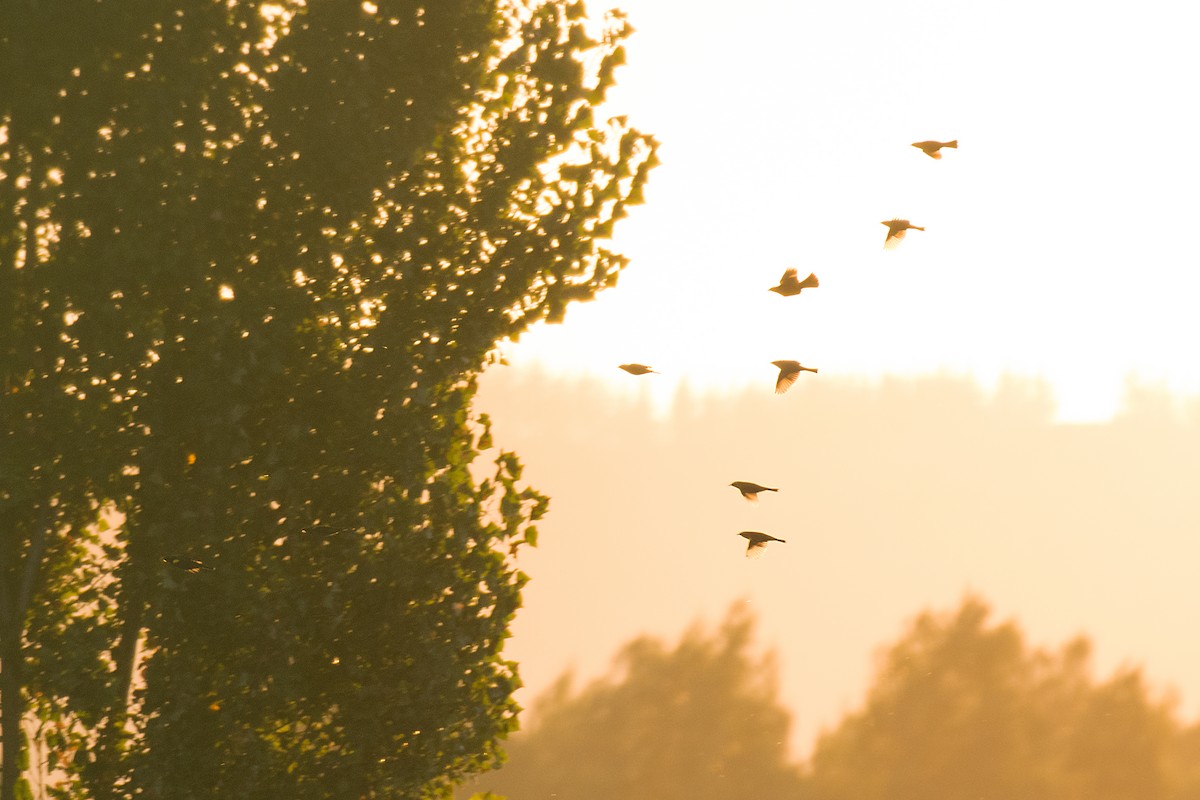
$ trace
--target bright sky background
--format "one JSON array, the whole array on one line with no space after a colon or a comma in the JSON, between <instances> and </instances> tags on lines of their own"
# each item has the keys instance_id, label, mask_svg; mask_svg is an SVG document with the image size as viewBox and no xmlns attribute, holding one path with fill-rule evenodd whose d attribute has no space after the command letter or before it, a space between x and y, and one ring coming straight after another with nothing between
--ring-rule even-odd
<instances>
[{"instance_id":1,"label":"bright sky background","mask_svg":"<svg viewBox=\"0 0 1200 800\"><path fill-rule=\"evenodd\" d=\"M1069 468L1045 478L1045 492L1016 466L1011 473L1044 516L995 500L1002 512L929 521L895 501L900 538L862 515L880 498L826 497L817 506L822 522L794 514L796 493L750 513L724 484L736 478L778 483L803 496L806 462L744 447L727 471L724 451L656 465L692 488L695 510L638 484L648 465L631 452L627 476L588 461L585 437L610 436L610 449L629 445L636 405L649 393L665 413L679 390L732 396L749 386L772 392L775 359L796 359L821 371L801 381L869 381L943 373L970 377L989 389L1005 376L1050 382L1063 422L1104 421L1118 409L1131 383L1200 395L1200 257L1200 116L1195 99L1200 70L1200 2L1168 2L749 0L733 3L619 0L635 29L610 107L663 142L642 206L618 226L615 248L633 258L617 288L569 310L564 324L538 327L504 350L512 367L489 380L516 385L529 374L596 378L631 401L602 420L561 418L557 396L515 395L496 415L498 440L526 458L528 481L553 496L540 547L521 558L532 578L510 650L535 694L572 663L587 677L602 673L616 647L645 630L672 640L697 616L715 623L729 603L743 597L761 613L763 643L783 651L785 700L799 713L794 745L803 753L817 730L859 703L870 677L870 656L923 607L952 608L964 590L977 591L1049 646L1083 631L1096 641L1102 675L1121 663L1147 663L1152 679L1181 687L1189 719L1200 705L1194 677L1200 651L1177 636L1200 619L1186 565L1195 563L1187 476L1147 452L1095 455L1123 480L1147 483L1142 505L1122 501L1121 480L1096 485L1107 505L1089 503L1090 484ZM752 563L728 542L743 526L787 534L791 543ZM787 299L768 292L788 266L819 275L821 287ZM888 252L880 222L895 216L927 227ZM960 140L937 162L909 145L923 139ZM809 403L801 385L779 401L780 424ZM628 361L650 364L664 374L636 379L616 367ZM795 650L822 641L820 658ZM1073 481L1071 493L1054 495L1060 481Z\"/></svg>"},{"instance_id":2,"label":"bright sky background","mask_svg":"<svg viewBox=\"0 0 1200 800\"><path fill-rule=\"evenodd\" d=\"M772 383L775 359L796 359L829 375L869 377L944 371L971 375L988 388L1003 374L1044 377L1052 382L1063 421L1106 420L1119 405L1129 380L1189 393L1200 392L1197 225L1200 214L1200 115L1194 102L1200 69L1200 4L1188 1L1130 3L1036 0L945 2L747 0L737 3L620 0L635 28L610 106L662 141L662 164L651 176L646 203L618 227L616 248L633 258L617 289L571 310L564 325L538 327L507 352L515 365L539 362L556 373L590 373L626 388L632 384L615 365L635 360L663 371L655 385L664 406L682 380L699 390ZM822 287L788 299L768 292L787 266L817 273ZM894 251L884 251L881 221L897 216L923 226ZM960 140L960 148L935 162L909 144L923 139Z\"/></svg>"}]
</instances>

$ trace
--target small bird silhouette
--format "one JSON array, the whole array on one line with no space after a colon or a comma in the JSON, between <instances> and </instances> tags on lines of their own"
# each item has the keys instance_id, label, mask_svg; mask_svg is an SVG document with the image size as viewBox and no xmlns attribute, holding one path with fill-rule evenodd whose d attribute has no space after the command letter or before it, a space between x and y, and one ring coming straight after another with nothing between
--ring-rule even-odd
<instances>
[{"instance_id":1,"label":"small bird silhouette","mask_svg":"<svg viewBox=\"0 0 1200 800\"><path fill-rule=\"evenodd\" d=\"M880 223L888 227L888 232L885 242L885 248L891 249L897 246L904 237L907 230L912 229L924 231L924 227L915 226L910 224L909 220L894 219Z\"/></svg>"},{"instance_id":2,"label":"small bird silhouette","mask_svg":"<svg viewBox=\"0 0 1200 800\"><path fill-rule=\"evenodd\" d=\"M779 368L780 372L776 382L775 391L776 394L781 394L787 391L797 379L802 371L817 373L819 369L802 366L799 362L792 360L776 360L771 363Z\"/></svg>"},{"instance_id":3,"label":"small bird silhouette","mask_svg":"<svg viewBox=\"0 0 1200 800\"><path fill-rule=\"evenodd\" d=\"M336 528L332 526L323 524L317 524L301 529L301 533L317 536L332 536L342 533L344 529Z\"/></svg>"},{"instance_id":4,"label":"small bird silhouette","mask_svg":"<svg viewBox=\"0 0 1200 800\"><path fill-rule=\"evenodd\" d=\"M746 481L735 481L728 485L735 488L749 501L753 502L758 500L757 494L764 491L774 492L778 492L778 488L772 488Z\"/></svg>"},{"instance_id":5,"label":"small bird silhouette","mask_svg":"<svg viewBox=\"0 0 1200 800\"><path fill-rule=\"evenodd\" d=\"M756 531L742 531L738 535L747 539L748 543L746 553L746 557L757 556L765 549L767 542L774 541L784 543L786 541L764 533Z\"/></svg>"},{"instance_id":6,"label":"small bird silhouette","mask_svg":"<svg viewBox=\"0 0 1200 800\"><path fill-rule=\"evenodd\" d=\"M798 273L796 269L787 269L781 278L778 286L769 288L769 291L775 292L785 297L800 294L804 288L816 288L820 285L815 273L811 273L802 281L798 279Z\"/></svg>"},{"instance_id":7,"label":"small bird silhouette","mask_svg":"<svg viewBox=\"0 0 1200 800\"><path fill-rule=\"evenodd\" d=\"M941 159L943 155L939 151L943 148L947 148L958 149L958 141L954 140L947 142L940 142L931 140L912 143L912 146L918 148L927 155L934 159Z\"/></svg>"},{"instance_id":8,"label":"small bird silhouette","mask_svg":"<svg viewBox=\"0 0 1200 800\"><path fill-rule=\"evenodd\" d=\"M633 375L644 375L650 373L658 374L656 371L645 365L633 363L619 365L619 368Z\"/></svg>"},{"instance_id":9,"label":"small bird silhouette","mask_svg":"<svg viewBox=\"0 0 1200 800\"><path fill-rule=\"evenodd\" d=\"M175 555L163 557L162 561L171 566L191 574L195 574L204 571L213 571L214 568L198 560L188 557Z\"/></svg>"}]
</instances>

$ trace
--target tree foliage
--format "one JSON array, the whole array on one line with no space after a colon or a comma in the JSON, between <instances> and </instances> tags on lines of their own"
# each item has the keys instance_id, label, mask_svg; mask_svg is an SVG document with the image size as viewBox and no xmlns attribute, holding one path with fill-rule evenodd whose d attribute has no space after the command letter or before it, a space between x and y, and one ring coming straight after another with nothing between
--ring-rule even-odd
<instances>
[{"instance_id":1,"label":"tree foliage","mask_svg":"<svg viewBox=\"0 0 1200 800\"><path fill-rule=\"evenodd\" d=\"M618 677L598 681L573 692L568 674L540 700L533 713L538 723L528 733L512 739L509 762L496 774L478 778L477 784L513 798L691 798L796 797L800 789L799 768L787 763L788 713L779 706L776 694L776 666L772 656L755 657L750 650L754 621L736 605L717 632L692 628L672 650L656 639L641 638L627 644L616 659Z\"/></svg>"},{"instance_id":2,"label":"tree foliage","mask_svg":"<svg viewBox=\"0 0 1200 800\"><path fill-rule=\"evenodd\" d=\"M1195 763L1183 755L1193 745L1175 718L1169 701L1152 694L1138 670L1124 669L1098 685L1091 676L1089 641L1077 638L1054 652L1030 648L1015 623L990 624L988 606L970 597L952 614L922 613L905 636L886 651L863 710L851 714L819 740L809 768L808 796L822 800L898 800L916 797L966 798L1003 797L1055 800L1123 800L1195 797Z\"/></svg>"},{"instance_id":3,"label":"tree foliage","mask_svg":"<svg viewBox=\"0 0 1200 800\"><path fill-rule=\"evenodd\" d=\"M516 456L494 450L488 475L478 457L492 448L487 420L471 411L476 377L499 342L614 283L624 260L603 245L654 165L654 141L617 119L601 122L594 115L622 59L623 19L588 20L582 2L517 0L283 3L88 1L71 17L32 0L16 0L0 9L4 83L0 98L0 283L4 445L0 457L3 674L6 748L29 699L48 745L64 796L249 797L433 796L497 759L496 741L514 726L516 672L500 651L524 581L510 554L532 542L548 500L523 484ZM16 796L16 758L6 749L4 800ZM212 568L190 575L163 560L193 558Z\"/></svg>"},{"instance_id":4,"label":"tree foliage","mask_svg":"<svg viewBox=\"0 0 1200 800\"><path fill-rule=\"evenodd\" d=\"M569 673L538 699L532 711L534 725L511 740L510 760L496 773L478 777L471 785L514 798L652 797L657 798L779 797L800 800L910 800L914 798L1027 798L1031 800L1200 800L1200 725L1182 726L1169 698L1153 692L1137 669L1123 668L1103 681L1093 677L1090 643L1081 636L1053 650L1030 647L1015 622L990 622L990 608L979 599L969 597L951 613L922 612L899 639L885 649L864 704L821 735L808 762L791 762L785 745L789 713L776 702L774 657L754 659L747 650L753 620L734 611L717 633L691 629L673 651L654 639L639 638L622 649L612 676L574 691Z\"/></svg>"}]
</instances>

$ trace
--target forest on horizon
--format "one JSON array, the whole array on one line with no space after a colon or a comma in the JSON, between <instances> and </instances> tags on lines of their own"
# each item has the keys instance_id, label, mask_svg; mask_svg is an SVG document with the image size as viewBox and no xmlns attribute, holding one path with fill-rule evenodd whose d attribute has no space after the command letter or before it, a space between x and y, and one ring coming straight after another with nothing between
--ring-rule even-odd
<instances>
[{"instance_id":1,"label":"forest on horizon","mask_svg":"<svg viewBox=\"0 0 1200 800\"><path fill-rule=\"evenodd\" d=\"M1191 568L1200 553L1194 534L1200 523L1190 476L1200 473L1200 415L1195 401L1133 384L1123 411L1109 424L1055 424L1053 397L1045 382L1012 377L991 393L966 376L934 375L869 381L828 370L780 399L765 386L710 393L688 389L670 409L656 403L643 382L621 392L609 380L549 376L533 365L492 368L481 382L480 404L494 416L497 436L523 452L528 480L555 498L541 526L544 544L521 558L531 578L508 650L522 663L523 704L546 691L569 665L588 678L607 674L610 655L636 634L670 638L696 618L717 619L732 602L750 598L763 634L790 668L780 677L784 705L797 713L789 752L809 753L820 730L835 724L871 684L869 653L893 636L913 609L946 607L968 593L981 595L1023 624L1035 642L1054 643L1085 633L1096 642L1095 661L1105 673L1126 664L1142 665L1152 685L1175 687L1187 719L1200 712L1200 655L1190 639L1169 633L1192 629L1199 614ZM745 559L736 532L749 527L789 540L757 559ZM746 504L727 483L750 478L781 490ZM613 575L621 575L619 594L612 593Z\"/></svg>"},{"instance_id":2,"label":"forest on horizon","mask_svg":"<svg viewBox=\"0 0 1200 800\"><path fill-rule=\"evenodd\" d=\"M623 644L606 676L579 685L569 670L533 702L531 725L510 737L507 762L498 772L474 778L467 787L516 799L709 798L769 797L802 800L871 800L1013 798L1040 800L1192 800L1200 797L1200 719L1182 720L1171 693L1149 684L1139 668L1125 666L1102 678L1095 675L1090 638L1080 635L1051 648L1032 646L1016 620L996 621L986 600L968 595L953 610L925 611L908 621L901 636L876 652L874 681L859 704L819 737L811 758L796 761L785 746L792 715L778 700L778 675L787 668L776 651L756 647L755 618L743 605L733 605L718 626L691 625L675 644L646 635Z\"/></svg>"}]
</instances>

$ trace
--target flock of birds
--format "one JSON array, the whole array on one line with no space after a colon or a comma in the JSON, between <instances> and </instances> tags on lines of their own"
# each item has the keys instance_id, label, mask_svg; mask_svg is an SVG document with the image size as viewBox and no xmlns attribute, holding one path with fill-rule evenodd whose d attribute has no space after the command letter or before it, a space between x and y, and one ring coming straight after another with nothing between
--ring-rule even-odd
<instances>
[{"instance_id":1,"label":"flock of birds","mask_svg":"<svg viewBox=\"0 0 1200 800\"><path fill-rule=\"evenodd\" d=\"M814 272L801 280L796 268L789 268L783 274L778 285L768 290L785 297L799 295L803 290L819 287L819 281ZM794 360L776 360L770 362L780 370L775 385L775 394L782 394L792 386L803 372L818 373L818 369L805 366ZM903 240L908 230L925 231L924 227L913 225L906 219L893 219L881 222L888 228L884 244L885 249L893 249ZM742 531L737 535L747 540L746 556L757 556L764 550L769 541L785 543L785 540L757 531ZM761 492L778 492L777 488L768 487L749 481L734 481L728 485L737 489L747 501L756 502ZM933 159L942 159L942 148L958 149L958 140L944 142L929 140L911 144ZM647 365L638 363L619 364L619 368L633 375L659 374Z\"/></svg>"},{"instance_id":2,"label":"flock of birds","mask_svg":"<svg viewBox=\"0 0 1200 800\"><path fill-rule=\"evenodd\" d=\"M820 282L814 272L800 280L797 269L789 268L783 274L778 285L768 289L784 297L799 295L805 289L817 288ZM780 370L775 385L775 394L782 394L792 386L803 372L817 373L819 369L805 366L794 360L777 360L770 362ZM895 248L905 236L908 230L924 231L924 227L912 225L908 220L893 219L882 222L888 229L884 244L885 249ZM170 567L191 574L214 570L212 566L186 555L168 555L161 560ZM746 556L755 556L761 553L769 542L785 543L785 540L757 531L742 531L738 535L747 540ZM761 492L778 492L777 488L767 487L750 481L735 481L728 485L737 489L747 501L756 502ZM933 159L942 159L942 148L958 148L957 140L943 142L930 140L911 144ZM658 372L649 366L638 363L619 364L619 368L633 375L639 376ZM329 536L343 531L325 525L315 525L305 529L305 533Z\"/></svg>"}]
</instances>

